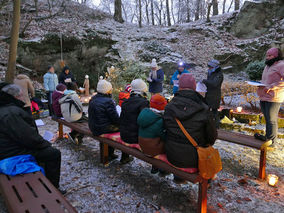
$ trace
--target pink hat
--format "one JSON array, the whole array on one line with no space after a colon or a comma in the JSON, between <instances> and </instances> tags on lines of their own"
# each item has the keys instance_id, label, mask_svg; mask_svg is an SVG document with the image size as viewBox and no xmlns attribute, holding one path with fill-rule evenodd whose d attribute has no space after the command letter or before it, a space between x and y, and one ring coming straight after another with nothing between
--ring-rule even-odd
<instances>
[{"instance_id":1,"label":"pink hat","mask_svg":"<svg viewBox=\"0 0 284 213\"><path fill-rule=\"evenodd\" d=\"M279 53L279 52L278 48L270 48L266 53L266 55L270 55L274 56L274 58L278 57Z\"/></svg>"},{"instance_id":2,"label":"pink hat","mask_svg":"<svg viewBox=\"0 0 284 213\"><path fill-rule=\"evenodd\" d=\"M189 89L196 90L196 83L195 79L192 74L186 73L184 74L182 74L179 80L179 88L182 89Z\"/></svg>"}]
</instances>

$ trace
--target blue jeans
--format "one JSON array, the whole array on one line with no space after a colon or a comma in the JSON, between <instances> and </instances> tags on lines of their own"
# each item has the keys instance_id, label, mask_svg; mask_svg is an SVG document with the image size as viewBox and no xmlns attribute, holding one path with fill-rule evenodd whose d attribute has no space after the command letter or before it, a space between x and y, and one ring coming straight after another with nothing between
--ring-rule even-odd
<instances>
[{"instance_id":1,"label":"blue jeans","mask_svg":"<svg viewBox=\"0 0 284 213\"><path fill-rule=\"evenodd\" d=\"M278 114L280 107L281 103L274 102L260 101L261 110L264 115L266 123L266 137L268 140L272 140L272 141L274 144L277 140L278 124Z\"/></svg>"}]
</instances>

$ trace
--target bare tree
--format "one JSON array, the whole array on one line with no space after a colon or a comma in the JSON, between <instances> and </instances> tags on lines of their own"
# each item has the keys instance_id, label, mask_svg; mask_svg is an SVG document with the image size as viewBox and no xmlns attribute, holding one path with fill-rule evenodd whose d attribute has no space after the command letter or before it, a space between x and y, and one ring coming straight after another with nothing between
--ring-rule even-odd
<instances>
[{"instance_id":1,"label":"bare tree","mask_svg":"<svg viewBox=\"0 0 284 213\"><path fill-rule=\"evenodd\" d=\"M223 5L222 14L226 13L225 12L226 0L223 0Z\"/></svg>"},{"instance_id":2,"label":"bare tree","mask_svg":"<svg viewBox=\"0 0 284 213\"><path fill-rule=\"evenodd\" d=\"M235 0L234 3L234 9L235 11L240 9L240 0Z\"/></svg>"},{"instance_id":3,"label":"bare tree","mask_svg":"<svg viewBox=\"0 0 284 213\"><path fill-rule=\"evenodd\" d=\"M190 0L186 0L186 12L187 15L186 18L187 16L186 21L188 24L190 21L191 12L190 11Z\"/></svg>"},{"instance_id":4,"label":"bare tree","mask_svg":"<svg viewBox=\"0 0 284 213\"><path fill-rule=\"evenodd\" d=\"M170 10L169 9L169 0L166 0L166 8L167 18L167 22L168 26L171 26Z\"/></svg>"},{"instance_id":5,"label":"bare tree","mask_svg":"<svg viewBox=\"0 0 284 213\"><path fill-rule=\"evenodd\" d=\"M142 26L142 7L141 0L138 0L139 10L139 17L138 21L140 29Z\"/></svg>"},{"instance_id":6,"label":"bare tree","mask_svg":"<svg viewBox=\"0 0 284 213\"><path fill-rule=\"evenodd\" d=\"M230 6L229 7L227 11L228 13L230 10L234 0L231 0Z\"/></svg>"},{"instance_id":7,"label":"bare tree","mask_svg":"<svg viewBox=\"0 0 284 213\"><path fill-rule=\"evenodd\" d=\"M200 12L200 8L201 0L196 0L196 4L195 15L195 20L198 20L199 18Z\"/></svg>"},{"instance_id":8,"label":"bare tree","mask_svg":"<svg viewBox=\"0 0 284 213\"><path fill-rule=\"evenodd\" d=\"M173 22L175 25L176 22L174 13L174 9L173 4L174 6L174 0L171 0L171 10Z\"/></svg>"},{"instance_id":9,"label":"bare tree","mask_svg":"<svg viewBox=\"0 0 284 213\"><path fill-rule=\"evenodd\" d=\"M7 82L12 83L14 78L16 65L17 48L19 35L20 17L20 9L21 1L19 0L14 0L13 11L13 20L11 32L11 38L9 52L8 66L5 78L6 83Z\"/></svg>"},{"instance_id":10,"label":"bare tree","mask_svg":"<svg viewBox=\"0 0 284 213\"><path fill-rule=\"evenodd\" d=\"M155 25L154 16L154 7L153 0L151 0L151 15L152 25Z\"/></svg>"},{"instance_id":11,"label":"bare tree","mask_svg":"<svg viewBox=\"0 0 284 213\"><path fill-rule=\"evenodd\" d=\"M145 6L145 10L146 16L147 24L148 26L150 22L149 15L149 2L150 4L149 0L144 0Z\"/></svg>"},{"instance_id":12,"label":"bare tree","mask_svg":"<svg viewBox=\"0 0 284 213\"><path fill-rule=\"evenodd\" d=\"M115 10L114 15L114 20L118 22L123 23L124 21L122 17L122 5L121 0L115 0L114 3Z\"/></svg>"},{"instance_id":13,"label":"bare tree","mask_svg":"<svg viewBox=\"0 0 284 213\"><path fill-rule=\"evenodd\" d=\"M213 6L213 15L218 15L218 0L212 0L212 3L211 3ZM208 6L209 8L209 3Z\"/></svg>"},{"instance_id":14,"label":"bare tree","mask_svg":"<svg viewBox=\"0 0 284 213\"><path fill-rule=\"evenodd\" d=\"M210 13L212 5L212 2L210 2L208 3L207 14L207 22L210 22Z\"/></svg>"}]
</instances>

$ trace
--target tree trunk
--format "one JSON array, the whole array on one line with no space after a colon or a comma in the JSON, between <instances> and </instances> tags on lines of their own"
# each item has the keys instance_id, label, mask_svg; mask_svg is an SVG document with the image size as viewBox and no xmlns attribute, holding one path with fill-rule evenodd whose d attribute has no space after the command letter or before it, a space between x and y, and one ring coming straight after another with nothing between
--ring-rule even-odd
<instances>
[{"instance_id":1,"label":"tree trunk","mask_svg":"<svg viewBox=\"0 0 284 213\"><path fill-rule=\"evenodd\" d=\"M208 5L207 16L207 22L210 22L210 13L212 5L211 1Z\"/></svg>"},{"instance_id":2,"label":"tree trunk","mask_svg":"<svg viewBox=\"0 0 284 213\"><path fill-rule=\"evenodd\" d=\"M225 12L226 0L223 0L223 7L222 14L226 13Z\"/></svg>"},{"instance_id":3,"label":"tree trunk","mask_svg":"<svg viewBox=\"0 0 284 213\"><path fill-rule=\"evenodd\" d=\"M234 9L235 11L240 9L240 0L235 0L234 3L234 7L235 5Z\"/></svg>"},{"instance_id":4,"label":"tree trunk","mask_svg":"<svg viewBox=\"0 0 284 213\"><path fill-rule=\"evenodd\" d=\"M34 0L35 7L36 13L37 18L38 16L38 0Z\"/></svg>"},{"instance_id":5,"label":"tree trunk","mask_svg":"<svg viewBox=\"0 0 284 213\"><path fill-rule=\"evenodd\" d=\"M139 28L143 27L142 26L142 7L141 0L138 1L139 5L139 21L138 19L139 24Z\"/></svg>"},{"instance_id":6,"label":"tree trunk","mask_svg":"<svg viewBox=\"0 0 284 213\"><path fill-rule=\"evenodd\" d=\"M153 0L151 0L151 13L152 25L155 25L154 18L154 9Z\"/></svg>"},{"instance_id":7,"label":"tree trunk","mask_svg":"<svg viewBox=\"0 0 284 213\"><path fill-rule=\"evenodd\" d=\"M175 0L171 0L171 11L174 25L176 22L174 12L174 10L173 7L174 9L173 4L174 4L173 1Z\"/></svg>"},{"instance_id":8,"label":"tree trunk","mask_svg":"<svg viewBox=\"0 0 284 213\"><path fill-rule=\"evenodd\" d=\"M188 0L186 0L186 4L187 16L186 22L189 23L191 21L190 18L191 13L190 12L190 5L189 7L190 1Z\"/></svg>"},{"instance_id":9,"label":"tree trunk","mask_svg":"<svg viewBox=\"0 0 284 213\"><path fill-rule=\"evenodd\" d=\"M216 15L218 15L218 0L212 0L213 10L213 16Z\"/></svg>"},{"instance_id":10,"label":"tree trunk","mask_svg":"<svg viewBox=\"0 0 284 213\"><path fill-rule=\"evenodd\" d=\"M150 22L149 17L149 9L148 11L149 2L146 0L145 1L145 8L147 23L148 26Z\"/></svg>"},{"instance_id":11,"label":"tree trunk","mask_svg":"<svg viewBox=\"0 0 284 213\"><path fill-rule=\"evenodd\" d=\"M200 4L201 0L196 0L196 5L195 16L195 20L199 20L200 8Z\"/></svg>"},{"instance_id":12,"label":"tree trunk","mask_svg":"<svg viewBox=\"0 0 284 213\"><path fill-rule=\"evenodd\" d=\"M21 1L19 0L14 0L13 16L13 20L11 32L11 39L10 43L9 54L8 65L6 74L5 79L6 82L12 83L14 78L16 65L17 49L19 35L20 17L20 9Z\"/></svg>"},{"instance_id":13,"label":"tree trunk","mask_svg":"<svg viewBox=\"0 0 284 213\"><path fill-rule=\"evenodd\" d=\"M234 0L231 0L230 6L229 7L227 11L228 13L230 10Z\"/></svg>"},{"instance_id":14,"label":"tree trunk","mask_svg":"<svg viewBox=\"0 0 284 213\"><path fill-rule=\"evenodd\" d=\"M170 14L169 5L169 0L166 0L166 8L167 18L167 22L168 26L171 26Z\"/></svg>"},{"instance_id":15,"label":"tree trunk","mask_svg":"<svg viewBox=\"0 0 284 213\"><path fill-rule=\"evenodd\" d=\"M114 20L118 22L123 23L124 21L122 17L122 5L121 0L115 0L114 5L115 9L114 16Z\"/></svg>"}]
</instances>

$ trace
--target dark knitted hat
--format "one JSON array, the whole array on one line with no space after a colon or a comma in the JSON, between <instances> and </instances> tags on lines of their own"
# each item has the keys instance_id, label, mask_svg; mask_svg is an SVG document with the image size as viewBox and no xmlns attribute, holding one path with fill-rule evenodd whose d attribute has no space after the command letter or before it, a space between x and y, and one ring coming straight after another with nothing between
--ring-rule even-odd
<instances>
[{"instance_id":1,"label":"dark knitted hat","mask_svg":"<svg viewBox=\"0 0 284 213\"><path fill-rule=\"evenodd\" d=\"M63 90L67 89L66 85L60 83L61 84L59 84L56 86L56 90L61 91L65 91Z\"/></svg>"}]
</instances>

